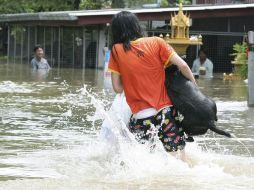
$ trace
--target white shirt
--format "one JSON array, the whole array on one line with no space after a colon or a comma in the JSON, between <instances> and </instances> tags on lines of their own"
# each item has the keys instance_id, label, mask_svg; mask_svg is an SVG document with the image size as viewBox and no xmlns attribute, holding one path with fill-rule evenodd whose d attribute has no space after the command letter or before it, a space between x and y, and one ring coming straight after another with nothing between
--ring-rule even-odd
<instances>
[{"instance_id":1,"label":"white shirt","mask_svg":"<svg viewBox=\"0 0 254 190\"><path fill-rule=\"evenodd\" d=\"M156 115L158 112L156 109L152 108L146 108L148 109L144 109L135 114L133 114L133 118L138 119L142 119Z\"/></svg>"},{"instance_id":2,"label":"white shirt","mask_svg":"<svg viewBox=\"0 0 254 190\"><path fill-rule=\"evenodd\" d=\"M50 67L46 59L42 58L40 59L42 60L38 60L35 58L34 57L31 61L31 62L33 69L48 69L49 71Z\"/></svg>"},{"instance_id":3,"label":"white shirt","mask_svg":"<svg viewBox=\"0 0 254 190\"><path fill-rule=\"evenodd\" d=\"M135 114L133 114L133 118L136 119L142 119L147 118L153 116L154 116L159 113L162 109L169 107L172 107L168 105L164 107L159 110L157 110L153 108L147 108L142 110Z\"/></svg>"},{"instance_id":4,"label":"white shirt","mask_svg":"<svg viewBox=\"0 0 254 190\"><path fill-rule=\"evenodd\" d=\"M204 63L204 64L201 65L200 60L200 58L196 58L198 59L194 60L192 68L192 71L194 75L198 75L200 74L200 70L205 70L205 76L206 78L210 78L213 77L213 64L207 57L206 59Z\"/></svg>"}]
</instances>

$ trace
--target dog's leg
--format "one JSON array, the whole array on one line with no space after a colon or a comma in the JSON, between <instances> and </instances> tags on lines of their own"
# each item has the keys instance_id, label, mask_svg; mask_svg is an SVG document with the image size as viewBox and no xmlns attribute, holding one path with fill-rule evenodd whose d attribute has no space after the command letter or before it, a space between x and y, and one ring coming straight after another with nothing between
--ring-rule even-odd
<instances>
[{"instance_id":1,"label":"dog's leg","mask_svg":"<svg viewBox=\"0 0 254 190\"><path fill-rule=\"evenodd\" d=\"M185 137L185 141L188 142L194 142L194 138L191 136L186 135Z\"/></svg>"}]
</instances>

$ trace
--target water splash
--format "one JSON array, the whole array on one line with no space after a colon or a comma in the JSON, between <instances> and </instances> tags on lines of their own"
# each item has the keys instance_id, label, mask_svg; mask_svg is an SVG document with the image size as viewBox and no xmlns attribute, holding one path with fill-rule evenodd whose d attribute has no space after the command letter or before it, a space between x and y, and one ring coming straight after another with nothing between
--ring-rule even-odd
<instances>
[{"instance_id":1,"label":"water splash","mask_svg":"<svg viewBox=\"0 0 254 190\"><path fill-rule=\"evenodd\" d=\"M53 146L50 143L47 148L37 149L31 151L15 153L7 158L1 156L0 163L5 165L7 169L4 172L0 170L0 174L11 176L19 179L0 182L0 189L8 190L13 189L30 189L35 190L40 189L57 189L61 190L78 189L179 189L183 190L198 189L210 190L219 189L251 189L254 185L254 163L251 158L229 154L226 154L222 151L217 153L211 150L208 145L205 152L200 145L201 140L209 141L213 140L217 142L216 146L224 146L223 143L232 143L232 140L228 139L222 142L223 139L217 139L210 136L201 137L197 138L196 143L187 144L186 151L187 162L184 162L170 155L158 146L155 152L151 153L149 147L141 145L135 142L126 127L126 121L120 113L113 109L109 109L110 99L106 99L107 94L103 92L99 92L87 85L80 89L71 90L67 83L66 86L59 89L61 96L44 100L32 98L31 103L40 105L40 109L46 105L54 106L55 112L45 114L45 117L38 118L43 121L40 127L37 120L31 120L26 123L35 123L32 128L25 128L24 122L17 124L23 127L22 131L30 139L30 143L37 138L43 138L48 142L52 141L49 137L54 138L54 143L63 144L62 146ZM87 122L92 122L91 127L94 133L75 130L75 123L80 115L84 121L82 124L87 125ZM106 125L112 132L108 139L104 139L100 134L100 121L107 121ZM55 128L51 128L47 126L47 122L51 123L56 120L59 122L63 122L66 127L62 129L58 129L54 123ZM78 113L78 112L89 108L88 115ZM42 133L44 131L44 136L36 136L32 140L30 136ZM26 99L22 97L22 104L23 105ZM21 117L28 119L27 114ZM59 110L64 114L66 115L59 114ZM13 127L11 132L15 133ZM30 119L35 116L32 114ZM99 96L100 93L105 96ZM15 141L21 143L21 147L23 142ZM10 137L14 140L14 136Z\"/></svg>"},{"instance_id":2,"label":"water splash","mask_svg":"<svg viewBox=\"0 0 254 190\"><path fill-rule=\"evenodd\" d=\"M31 93L32 91L32 90L28 88L23 85L20 85L15 83L11 81L4 81L0 83L0 93Z\"/></svg>"}]
</instances>

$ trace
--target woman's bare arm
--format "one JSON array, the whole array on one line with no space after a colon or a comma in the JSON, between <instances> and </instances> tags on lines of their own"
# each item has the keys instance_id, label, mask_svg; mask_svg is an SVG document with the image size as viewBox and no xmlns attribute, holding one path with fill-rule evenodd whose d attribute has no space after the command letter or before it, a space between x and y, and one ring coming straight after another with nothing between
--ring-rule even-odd
<instances>
[{"instance_id":1,"label":"woman's bare arm","mask_svg":"<svg viewBox=\"0 0 254 190\"><path fill-rule=\"evenodd\" d=\"M121 79L121 75L120 75L116 73L111 73L112 84L113 88L116 93L122 93L123 91L123 87Z\"/></svg>"}]
</instances>

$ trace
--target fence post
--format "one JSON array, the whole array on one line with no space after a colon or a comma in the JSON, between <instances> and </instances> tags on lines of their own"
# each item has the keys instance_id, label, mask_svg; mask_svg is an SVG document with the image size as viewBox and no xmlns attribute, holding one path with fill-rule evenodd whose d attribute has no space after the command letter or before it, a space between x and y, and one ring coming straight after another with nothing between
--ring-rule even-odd
<instances>
[{"instance_id":1,"label":"fence post","mask_svg":"<svg viewBox=\"0 0 254 190\"><path fill-rule=\"evenodd\" d=\"M83 69L87 68L86 67L86 29L84 26L82 32L83 30Z\"/></svg>"},{"instance_id":2,"label":"fence post","mask_svg":"<svg viewBox=\"0 0 254 190\"><path fill-rule=\"evenodd\" d=\"M27 29L27 57L28 65L30 62L30 51L31 53L30 44L30 26L28 26Z\"/></svg>"},{"instance_id":3,"label":"fence post","mask_svg":"<svg viewBox=\"0 0 254 190\"><path fill-rule=\"evenodd\" d=\"M249 31L248 34L249 49L248 56L248 106L250 107L254 107L254 33L253 31Z\"/></svg>"},{"instance_id":4,"label":"fence post","mask_svg":"<svg viewBox=\"0 0 254 190\"><path fill-rule=\"evenodd\" d=\"M9 24L8 25L8 40L7 45L8 43L7 50L7 64L9 64L10 60L10 42L11 28Z\"/></svg>"},{"instance_id":5,"label":"fence post","mask_svg":"<svg viewBox=\"0 0 254 190\"><path fill-rule=\"evenodd\" d=\"M61 50L61 28L59 25L58 30L58 70L60 67L60 60L61 56L60 58Z\"/></svg>"}]
</instances>

